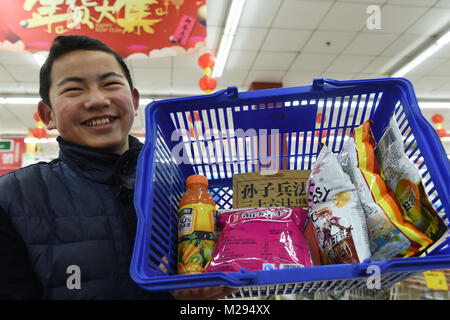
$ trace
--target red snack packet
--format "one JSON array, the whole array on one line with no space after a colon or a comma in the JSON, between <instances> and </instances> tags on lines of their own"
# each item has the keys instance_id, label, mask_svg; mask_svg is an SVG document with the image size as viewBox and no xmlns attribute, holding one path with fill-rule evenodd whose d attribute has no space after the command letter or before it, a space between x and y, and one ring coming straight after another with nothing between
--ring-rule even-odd
<instances>
[{"instance_id":1,"label":"red snack packet","mask_svg":"<svg viewBox=\"0 0 450 320\"><path fill-rule=\"evenodd\" d=\"M252 271L293 268L311 266L311 262L306 238L301 231L307 219L307 210L299 208L277 207L269 208L253 208L228 210L220 213L218 219L223 228L218 240L214 254L206 272L238 272L243 268Z\"/></svg>"}]
</instances>

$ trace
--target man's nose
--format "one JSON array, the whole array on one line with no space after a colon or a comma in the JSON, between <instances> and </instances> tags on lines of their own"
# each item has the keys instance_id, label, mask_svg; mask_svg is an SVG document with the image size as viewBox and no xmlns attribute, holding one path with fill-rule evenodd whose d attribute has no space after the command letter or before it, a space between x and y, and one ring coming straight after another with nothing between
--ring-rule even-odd
<instances>
[{"instance_id":1,"label":"man's nose","mask_svg":"<svg viewBox=\"0 0 450 320\"><path fill-rule=\"evenodd\" d=\"M101 108L106 107L110 105L110 101L108 97L101 91L96 89L90 91L88 96L84 104L86 109L97 108Z\"/></svg>"}]
</instances>

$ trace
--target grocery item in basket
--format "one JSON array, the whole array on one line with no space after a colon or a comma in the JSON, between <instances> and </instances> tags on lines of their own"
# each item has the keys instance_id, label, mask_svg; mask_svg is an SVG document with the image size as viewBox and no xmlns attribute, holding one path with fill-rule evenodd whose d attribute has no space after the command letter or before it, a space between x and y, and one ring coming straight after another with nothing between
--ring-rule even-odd
<instances>
[{"instance_id":1,"label":"grocery item in basket","mask_svg":"<svg viewBox=\"0 0 450 320\"><path fill-rule=\"evenodd\" d=\"M304 228L303 233L307 239L312 265L317 266L322 264L317 238L315 233L313 224L309 218Z\"/></svg>"},{"instance_id":2,"label":"grocery item in basket","mask_svg":"<svg viewBox=\"0 0 450 320\"><path fill-rule=\"evenodd\" d=\"M446 226L438 214L429 201L423 185L419 171L415 164L411 161L405 153L402 135L396 121L393 116L379 141L375 150L377 158L384 173L387 185L394 191L397 198L403 209L403 213L404 219L412 223L428 237L434 242L438 241L447 230Z\"/></svg>"},{"instance_id":3,"label":"grocery item in basket","mask_svg":"<svg viewBox=\"0 0 450 320\"><path fill-rule=\"evenodd\" d=\"M307 219L307 210L299 208L278 207L231 209L220 212L218 216L219 223L222 227L222 232L219 236L215 253L206 271L211 272L238 272L243 268L253 271L293 268L311 266L310 256L306 239L301 231Z\"/></svg>"},{"instance_id":4,"label":"grocery item in basket","mask_svg":"<svg viewBox=\"0 0 450 320\"><path fill-rule=\"evenodd\" d=\"M215 202L208 190L208 182L207 178L201 175L193 175L188 177L186 184L187 188L179 204L178 223L178 255L177 266L178 274L191 274L202 273L211 260L212 255L215 249L216 241L214 226Z\"/></svg>"},{"instance_id":5,"label":"grocery item in basket","mask_svg":"<svg viewBox=\"0 0 450 320\"><path fill-rule=\"evenodd\" d=\"M272 174L266 174L265 171L252 172L233 174L233 208L266 207L307 207L306 185L310 174L310 170L277 170L277 172Z\"/></svg>"},{"instance_id":6,"label":"grocery item in basket","mask_svg":"<svg viewBox=\"0 0 450 320\"><path fill-rule=\"evenodd\" d=\"M371 131L372 120L368 120L354 130L341 151L337 158L345 173L349 175L350 179L355 186L365 214L369 237L372 260L385 260L395 257L405 257L417 254L422 246L428 246L432 241L427 237L411 223L403 219L402 210L393 192L386 184L382 178L382 174L374 150L376 143Z\"/></svg>"},{"instance_id":7,"label":"grocery item in basket","mask_svg":"<svg viewBox=\"0 0 450 320\"><path fill-rule=\"evenodd\" d=\"M320 251L323 264L359 263L371 257L365 218L355 187L346 173L342 169L335 156L324 144L321 149L309 179L308 184L309 217L313 223Z\"/></svg>"}]
</instances>

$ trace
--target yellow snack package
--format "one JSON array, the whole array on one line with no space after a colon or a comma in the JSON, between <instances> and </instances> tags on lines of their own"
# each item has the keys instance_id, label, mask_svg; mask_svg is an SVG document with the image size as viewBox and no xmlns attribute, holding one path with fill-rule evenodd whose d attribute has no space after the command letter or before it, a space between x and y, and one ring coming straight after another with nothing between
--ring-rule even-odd
<instances>
[{"instance_id":1,"label":"yellow snack package","mask_svg":"<svg viewBox=\"0 0 450 320\"><path fill-rule=\"evenodd\" d=\"M401 205L404 219L412 223L428 237L434 242L438 241L445 233L447 229L445 224L437 212L429 201L420 176L419 170L415 164L411 161L405 153L402 136L398 126L394 118L392 117L375 150L375 153L385 177L386 183L395 193L397 199Z\"/></svg>"},{"instance_id":2,"label":"yellow snack package","mask_svg":"<svg viewBox=\"0 0 450 320\"><path fill-rule=\"evenodd\" d=\"M413 256L428 247L433 241L426 236L411 223L403 218L402 209L396 198L394 193L386 184L382 177L382 172L374 152L376 143L371 132L372 121L368 120L354 130L338 156L338 160L344 170L349 176L357 190L366 219L369 236L370 247L373 261L387 260L388 258Z\"/></svg>"}]
</instances>

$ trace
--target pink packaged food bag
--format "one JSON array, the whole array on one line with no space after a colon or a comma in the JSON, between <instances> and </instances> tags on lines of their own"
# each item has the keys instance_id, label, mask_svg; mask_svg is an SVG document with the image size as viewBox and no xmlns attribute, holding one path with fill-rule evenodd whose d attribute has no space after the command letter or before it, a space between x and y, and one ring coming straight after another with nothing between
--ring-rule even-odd
<instances>
[{"instance_id":1,"label":"pink packaged food bag","mask_svg":"<svg viewBox=\"0 0 450 320\"><path fill-rule=\"evenodd\" d=\"M214 254L206 272L238 272L243 268L253 271L294 268L298 267L311 266L311 262L306 237L301 233L307 218L307 211L300 208L276 207L268 208L252 208L225 210L219 213L218 218L219 227L222 231L219 237Z\"/></svg>"}]
</instances>

